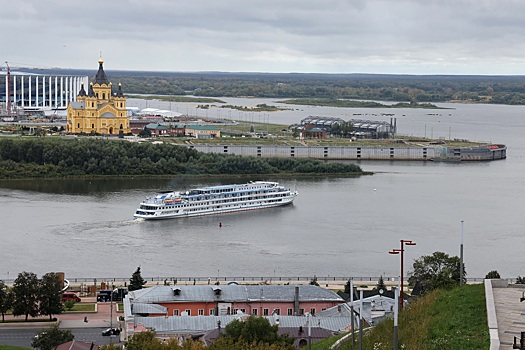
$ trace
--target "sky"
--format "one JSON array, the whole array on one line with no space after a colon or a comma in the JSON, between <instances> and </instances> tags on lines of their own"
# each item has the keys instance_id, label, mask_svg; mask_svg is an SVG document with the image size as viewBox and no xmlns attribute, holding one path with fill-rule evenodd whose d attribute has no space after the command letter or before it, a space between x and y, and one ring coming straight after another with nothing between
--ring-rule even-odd
<instances>
[{"instance_id":1,"label":"sky","mask_svg":"<svg viewBox=\"0 0 525 350\"><path fill-rule=\"evenodd\" d=\"M185 0L0 0L0 26L1 32L0 67L5 68L5 60L14 67L98 69L97 61L102 55L105 70L188 71L341 73L499 75L525 75L525 1L521 0Z\"/></svg>"}]
</instances>

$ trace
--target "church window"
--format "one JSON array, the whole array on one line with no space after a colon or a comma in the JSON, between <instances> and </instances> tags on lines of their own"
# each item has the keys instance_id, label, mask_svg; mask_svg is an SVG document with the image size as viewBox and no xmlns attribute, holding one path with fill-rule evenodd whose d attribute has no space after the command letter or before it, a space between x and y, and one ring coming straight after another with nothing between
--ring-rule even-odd
<instances>
[{"instance_id":1,"label":"church window","mask_svg":"<svg viewBox=\"0 0 525 350\"><path fill-rule=\"evenodd\" d=\"M92 124L91 126L92 130L94 128L94 124Z\"/></svg>"},{"instance_id":2,"label":"church window","mask_svg":"<svg viewBox=\"0 0 525 350\"><path fill-rule=\"evenodd\" d=\"M123 129L123 125L121 123L120 125L120 129Z\"/></svg>"},{"instance_id":3,"label":"church window","mask_svg":"<svg viewBox=\"0 0 525 350\"><path fill-rule=\"evenodd\" d=\"M122 101L120 104L121 109L123 106Z\"/></svg>"},{"instance_id":4,"label":"church window","mask_svg":"<svg viewBox=\"0 0 525 350\"><path fill-rule=\"evenodd\" d=\"M80 123L77 123L77 128L80 128Z\"/></svg>"},{"instance_id":5,"label":"church window","mask_svg":"<svg viewBox=\"0 0 525 350\"><path fill-rule=\"evenodd\" d=\"M102 94L102 99L105 99L105 93Z\"/></svg>"}]
</instances>

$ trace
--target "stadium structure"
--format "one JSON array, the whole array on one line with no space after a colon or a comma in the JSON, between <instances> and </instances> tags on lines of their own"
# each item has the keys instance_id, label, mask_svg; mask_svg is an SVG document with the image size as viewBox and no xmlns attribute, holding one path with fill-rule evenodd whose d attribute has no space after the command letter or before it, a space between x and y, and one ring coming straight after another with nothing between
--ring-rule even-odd
<instances>
[{"instance_id":1,"label":"stadium structure","mask_svg":"<svg viewBox=\"0 0 525 350\"><path fill-rule=\"evenodd\" d=\"M65 110L70 102L75 101L83 83L88 85L88 76L76 75L56 75L33 73L22 71L22 69L11 68L6 61L0 72L0 116L14 116L22 114L58 110Z\"/></svg>"}]
</instances>

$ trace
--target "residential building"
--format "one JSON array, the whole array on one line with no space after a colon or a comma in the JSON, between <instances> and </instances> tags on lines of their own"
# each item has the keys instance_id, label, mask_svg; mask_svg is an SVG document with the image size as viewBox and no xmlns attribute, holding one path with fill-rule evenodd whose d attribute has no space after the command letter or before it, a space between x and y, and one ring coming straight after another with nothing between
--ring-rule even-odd
<instances>
[{"instance_id":1,"label":"residential building","mask_svg":"<svg viewBox=\"0 0 525 350\"><path fill-rule=\"evenodd\" d=\"M344 302L344 300L331 290L312 285L295 286L291 285L241 285L233 284L222 286L213 285L173 286L158 286L130 292L124 301L127 316L139 315L144 316L180 316L185 315L189 316L210 315L234 315L239 312L261 316L268 316L273 314L282 315L303 315L307 312L316 313Z\"/></svg>"},{"instance_id":2,"label":"residential building","mask_svg":"<svg viewBox=\"0 0 525 350\"><path fill-rule=\"evenodd\" d=\"M220 131L216 126L212 125L186 125L185 128L185 135L188 136L198 138L202 138L206 137L203 135L211 135L208 137L215 138L220 138Z\"/></svg>"}]
</instances>

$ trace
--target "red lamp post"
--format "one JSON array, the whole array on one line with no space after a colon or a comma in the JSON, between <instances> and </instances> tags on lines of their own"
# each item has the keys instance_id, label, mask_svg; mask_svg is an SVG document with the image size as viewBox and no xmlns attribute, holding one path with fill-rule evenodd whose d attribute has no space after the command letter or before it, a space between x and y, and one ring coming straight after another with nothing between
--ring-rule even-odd
<instances>
[{"instance_id":1,"label":"red lamp post","mask_svg":"<svg viewBox=\"0 0 525 350\"><path fill-rule=\"evenodd\" d=\"M400 249L393 249L389 251L389 254L400 254L401 260L400 266L401 270L400 281L400 302L399 300L400 305L400 309L403 309L404 301L404 286L403 282L404 268L404 246L407 245L412 246L416 245L416 243L410 240L400 240L400 245L401 243Z\"/></svg>"}]
</instances>

